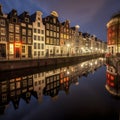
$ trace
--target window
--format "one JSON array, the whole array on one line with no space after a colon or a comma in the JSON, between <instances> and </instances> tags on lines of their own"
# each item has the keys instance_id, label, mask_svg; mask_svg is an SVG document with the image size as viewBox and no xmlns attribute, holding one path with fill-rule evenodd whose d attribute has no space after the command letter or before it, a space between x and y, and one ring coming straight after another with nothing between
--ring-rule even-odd
<instances>
[{"instance_id":1,"label":"window","mask_svg":"<svg viewBox=\"0 0 120 120\"><path fill-rule=\"evenodd\" d=\"M54 17L53 22L54 23L56 23L56 19Z\"/></svg>"},{"instance_id":2,"label":"window","mask_svg":"<svg viewBox=\"0 0 120 120\"><path fill-rule=\"evenodd\" d=\"M15 32L18 33L20 32L20 28L19 25L16 25L15 28Z\"/></svg>"},{"instance_id":3,"label":"window","mask_svg":"<svg viewBox=\"0 0 120 120\"><path fill-rule=\"evenodd\" d=\"M49 35L49 30L45 31L48 33L46 33L48 37Z\"/></svg>"},{"instance_id":4,"label":"window","mask_svg":"<svg viewBox=\"0 0 120 120\"><path fill-rule=\"evenodd\" d=\"M20 36L18 35L15 36L15 41L18 42L20 42Z\"/></svg>"},{"instance_id":5,"label":"window","mask_svg":"<svg viewBox=\"0 0 120 120\"><path fill-rule=\"evenodd\" d=\"M28 30L28 35L31 36L32 36L32 30Z\"/></svg>"},{"instance_id":6,"label":"window","mask_svg":"<svg viewBox=\"0 0 120 120\"><path fill-rule=\"evenodd\" d=\"M5 35L6 33L5 28L1 28L0 33L1 31L1 35Z\"/></svg>"},{"instance_id":7,"label":"window","mask_svg":"<svg viewBox=\"0 0 120 120\"><path fill-rule=\"evenodd\" d=\"M14 18L11 20L15 23L18 21L16 20L18 19Z\"/></svg>"},{"instance_id":8,"label":"window","mask_svg":"<svg viewBox=\"0 0 120 120\"><path fill-rule=\"evenodd\" d=\"M22 53L25 53L25 46L22 46Z\"/></svg>"},{"instance_id":9,"label":"window","mask_svg":"<svg viewBox=\"0 0 120 120\"><path fill-rule=\"evenodd\" d=\"M41 49L44 49L44 44L41 44Z\"/></svg>"},{"instance_id":10,"label":"window","mask_svg":"<svg viewBox=\"0 0 120 120\"><path fill-rule=\"evenodd\" d=\"M38 29L38 33L40 34L40 29Z\"/></svg>"},{"instance_id":11,"label":"window","mask_svg":"<svg viewBox=\"0 0 120 120\"><path fill-rule=\"evenodd\" d=\"M38 51L38 56L40 56L40 51Z\"/></svg>"},{"instance_id":12,"label":"window","mask_svg":"<svg viewBox=\"0 0 120 120\"><path fill-rule=\"evenodd\" d=\"M9 34L9 41L12 42L14 41L14 35L13 34Z\"/></svg>"},{"instance_id":13,"label":"window","mask_svg":"<svg viewBox=\"0 0 120 120\"><path fill-rule=\"evenodd\" d=\"M22 36L22 42L25 43L26 43L26 37L24 36Z\"/></svg>"},{"instance_id":14,"label":"window","mask_svg":"<svg viewBox=\"0 0 120 120\"><path fill-rule=\"evenodd\" d=\"M40 36L38 36L38 40L40 41Z\"/></svg>"},{"instance_id":15,"label":"window","mask_svg":"<svg viewBox=\"0 0 120 120\"><path fill-rule=\"evenodd\" d=\"M41 30L41 34L44 34L44 30Z\"/></svg>"},{"instance_id":16,"label":"window","mask_svg":"<svg viewBox=\"0 0 120 120\"><path fill-rule=\"evenodd\" d=\"M40 22L38 22L38 27L40 27Z\"/></svg>"},{"instance_id":17,"label":"window","mask_svg":"<svg viewBox=\"0 0 120 120\"><path fill-rule=\"evenodd\" d=\"M0 20L0 25L3 26L5 26L5 20L3 19Z\"/></svg>"},{"instance_id":18,"label":"window","mask_svg":"<svg viewBox=\"0 0 120 120\"><path fill-rule=\"evenodd\" d=\"M14 54L14 48L13 44L10 44L9 46L9 50L10 52L8 53L13 54Z\"/></svg>"},{"instance_id":19,"label":"window","mask_svg":"<svg viewBox=\"0 0 120 120\"><path fill-rule=\"evenodd\" d=\"M46 39L46 43L49 44L49 38L47 37Z\"/></svg>"},{"instance_id":20,"label":"window","mask_svg":"<svg viewBox=\"0 0 120 120\"><path fill-rule=\"evenodd\" d=\"M9 24L9 32L14 32L14 25L13 24Z\"/></svg>"},{"instance_id":21,"label":"window","mask_svg":"<svg viewBox=\"0 0 120 120\"><path fill-rule=\"evenodd\" d=\"M36 28L34 28L34 33L36 33Z\"/></svg>"},{"instance_id":22,"label":"window","mask_svg":"<svg viewBox=\"0 0 120 120\"><path fill-rule=\"evenodd\" d=\"M22 35L26 35L26 29L22 29Z\"/></svg>"},{"instance_id":23,"label":"window","mask_svg":"<svg viewBox=\"0 0 120 120\"><path fill-rule=\"evenodd\" d=\"M40 21L40 17L38 17L39 22Z\"/></svg>"},{"instance_id":24,"label":"window","mask_svg":"<svg viewBox=\"0 0 120 120\"><path fill-rule=\"evenodd\" d=\"M44 55L44 51L43 52L42 50L41 55Z\"/></svg>"},{"instance_id":25,"label":"window","mask_svg":"<svg viewBox=\"0 0 120 120\"><path fill-rule=\"evenodd\" d=\"M35 34L34 36L34 40L36 40L37 36Z\"/></svg>"},{"instance_id":26,"label":"window","mask_svg":"<svg viewBox=\"0 0 120 120\"><path fill-rule=\"evenodd\" d=\"M4 41L6 41L6 37L1 37L1 40L0 41L6 42Z\"/></svg>"},{"instance_id":27,"label":"window","mask_svg":"<svg viewBox=\"0 0 120 120\"><path fill-rule=\"evenodd\" d=\"M40 49L40 43L38 43L38 49Z\"/></svg>"},{"instance_id":28,"label":"window","mask_svg":"<svg viewBox=\"0 0 120 120\"><path fill-rule=\"evenodd\" d=\"M25 18L25 22L29 22L29 18Z\"/></svg>"},{"instance_id":29,"label":"window","mask_svg":"<svg viewBox=\"0 0 120 120\"><path fill-rule=\"evenodd\" d=\"M35 42L34 45L34 49L37 49L36 44Z\"/></svg>"},{"instance_id":30,"label":"window","mask_svg":"<svg viewBox=\"0 0 120 120\"><path fill-rule=\"evenodd\" d=\"M47 22L46 27L48 30L49 28L49 24Z\"/></svg>"},{"instance_id":31,"label":"window","mask_svg":"<svg viewBox=\"0 0 120 120\"><path fill-rule=\"evenodd\" d=\"M6 92L7 90L7 85L3 85L1 86L2 92Z\"/></svg>"},{"instance_id":32,"label":"window","mask_svg":"<svg viewBox=\"0 0 120 120\"><path fill-rule=\"evenodd\" d=\"M32 43L32 38L30 37L28 37L28 43Z\"/></svg>"},{"instance_id":33,"label":"window","mask_svg":"<svg viewBox=\"0 0 120 120\"><path fill-rule=\"evenodd\" d=\"M34 56L36 56L36 51L34 51Z\"/></svg>"},{"instance_id":34,"label":"window","mask_svg":"<svg viewBox=\"0 0 120 120\"><path fill-rule=\"evenodd\" d=\"M57 31L59 31L59 27L57 27Z\"/></svg>"},{"instance_id":35,"label":"window","mask_svg":"<svg viewBox=\"0 0 120 120\"><path fill-rule=\"evenodd\" d=\"M44 41L44 37L42 36L41 35L41 40Z\"/></svg>"}]
</instances>

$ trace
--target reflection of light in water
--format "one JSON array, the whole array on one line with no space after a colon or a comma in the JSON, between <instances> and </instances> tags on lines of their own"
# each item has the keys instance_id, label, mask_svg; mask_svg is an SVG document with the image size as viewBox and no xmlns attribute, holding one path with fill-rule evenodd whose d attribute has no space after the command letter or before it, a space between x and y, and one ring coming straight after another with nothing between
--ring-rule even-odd
<instances>
[{"instance_id":1,"label":"reflection of light in water","mask_svg":"<svg viewBox=\"0 0 120 120\"><path fill-rule=\"evenodd\" d=\"M79 85L79 82L76 82L75 84L76 86Z\"/></svg>"},{"instance_id":2,"label":"reflection of light in water","mask_svg":"<svg viewBox=\"0 0 120 120\"><path fill-rule=\"evenodd\" d=\"M67 74L70 74L69 70L68 72L67 70Z\"/></svg>"}]
</instances>

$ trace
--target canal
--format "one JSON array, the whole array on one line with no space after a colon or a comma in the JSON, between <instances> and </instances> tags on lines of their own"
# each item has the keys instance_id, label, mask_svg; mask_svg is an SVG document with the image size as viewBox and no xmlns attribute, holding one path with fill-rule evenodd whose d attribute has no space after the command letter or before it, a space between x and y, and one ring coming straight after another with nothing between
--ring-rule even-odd
<instances>
[{"instance_id":1,"label":"canal","mask_svg":"<svg viewBox=\"0 0 120 120\"><path fill-rule=\"evenodd\" d=\"M78 64L66 65L51 68L31 69L26 69L17 71L13 71L2 73L0 73L0 80L1 78L0 85L0 120L57 120L96 120L119 120L120 113L120 102L119 98L112 95L105 86L106 86L107 77L106 76L106 70L105 59L101 58L96 59L92 59Z\"/></svg>"}]
</instances>

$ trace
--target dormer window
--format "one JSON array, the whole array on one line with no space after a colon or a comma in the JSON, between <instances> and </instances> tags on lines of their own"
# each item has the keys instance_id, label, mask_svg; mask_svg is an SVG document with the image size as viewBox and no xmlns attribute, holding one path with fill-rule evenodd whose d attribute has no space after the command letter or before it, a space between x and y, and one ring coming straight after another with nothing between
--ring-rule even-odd
<instances>
[{"instance_id":1,"label":"dormer window","mask_svg":"<svg viewBox=\"0 0 120 120\"><path fill-rule=\"evenodd\" d=\"M40 21L40 17L38 17L38 21Z\"/></svg>"},{"instance_id":2,"label":"dormer window","mask_svg":"<svg viewBox=\"0 0 120 120\"><path fill-rule=\"evenodd\" d=\"M25 18L25 22L29 22L29 18Z\"/></svg>"},{"instance_id":3,"label":"dormer window","mask_svg":"<svg viewBox=\"0 0 120 120\"><path fill-rule=\"evenodd\" d=\"M11 20L15 23L18 21L16 20L18 19L14 18Z\"/></svg>"}]
</instances>

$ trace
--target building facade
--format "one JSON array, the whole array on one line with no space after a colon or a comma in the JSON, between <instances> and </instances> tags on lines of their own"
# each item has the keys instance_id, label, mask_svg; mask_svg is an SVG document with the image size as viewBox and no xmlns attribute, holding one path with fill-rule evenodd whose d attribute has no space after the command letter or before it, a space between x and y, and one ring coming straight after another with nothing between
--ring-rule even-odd
<instances>
[{"instance_id":1,"label":"building facade","mask_svg":"<svg viewBox=\"0 0 120 120\"><path fill-rule=\"evenodd\" d=\"M45 33L46 39L45 37L46 52L46 56L55 56L60 55L60 30L59 32L60 28L60 23L58 19L58 15L57 12L53 11L52 11L50 15L44 18L43 17L43 22L45 26Z\"/></svg>"},{"instance_id":2,"label":"building facade","mask_svg":"<svg viewBox=\"0 0 120 120\"><path fill-rule=\"evenodd\" d=\"M33 23L33 52L32 50L33 58L35 58L44 57L45 55L45 27L42 21L42 12L40 11L36 11L32 16L31 14L31 18Z\"/></svg>"},{"instance_id":3,"label":"building facade","mask_svg":"<svg viewBox=\"0 0 120 120\"><path fill-rule=\"evenodd\" d=\"M118 13L113 16L112 17L108 22L107 25L107 38L108 52L112 54L113 55L117 55L115 54L120 53L120 12Z\"/></svg>"},{"instance_id":4,"label":"building facade","mask_svg":"<svg viewBox=\"0 0 120 120\"><path fill-rule=\"evenodd\" d=\"M4 14L3 14L2 10L2 6L0 4L0 59L8 57L7 56L7 21L6 17L8 17Z\"/></svg>"}]
</instances>

